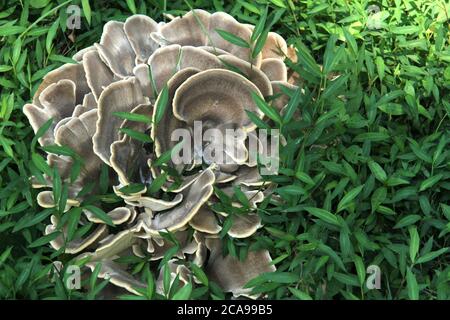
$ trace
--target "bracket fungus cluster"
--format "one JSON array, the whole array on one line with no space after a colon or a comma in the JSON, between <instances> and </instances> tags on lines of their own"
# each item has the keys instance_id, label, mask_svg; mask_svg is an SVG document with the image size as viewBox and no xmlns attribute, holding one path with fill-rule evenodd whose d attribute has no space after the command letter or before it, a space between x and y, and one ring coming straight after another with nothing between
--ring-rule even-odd
<instances>
[{"instance_id":1,"label":"bracket fungus cluster","mask_svg":"<svg viewBox=\"0 0 450 320\"><path fill-rule=\"evenodd\" d=\"M133 255L152 261L163 259L165 253L176 245L178 250L168 262L172 277L178 274L181 281L186 282L192 277L186 261L204 268L208 276L228 292L238 295L249 295L244 284L261 273L275 271L267 250L250 251L244 262L223 253L221 232L228 213L219 209L220 195L232 198L237 185L248 200L248 208L233 216L227 234L235 239L251 237L262 225L255 209L270 189L259 174L257 164L246 163L248 152L223 164L194 153L191 164L177 165L173 172L157 164L158 160L177 144L171 140L172 131L181 128L192 131L195 120L221 131L231 127L244 129L245 139L236 147L245 149L256 128L246 113L248 109L263 120L263 115L252 98L252 93L263 99L279 96L269 102L281 110L286 102L282 87L289 87L286 67L283 61L288 53L286 42L280 35L270 32L262 52L252 57L252 48L237 45L224 39L216 30L223 30L249 42L254 27L237 21L226 13L194 10L167 23L157 23L145 15L133 15L124 22L110 21L105 26L100 42L77 53L73 58L77 63L64 65L45 76L31 103L24 106L24 112L35 132L52 118L52 125L38 140L42 146L67 146L84 161L79 174L69 185L66 211L74 207L83 208L79 224L92 226L84 236L66 242L67 225L62 225L56 215L51 217L51 224L44 230L48 234L60 229L62 234L51 242L52 247L76 256L89 258L87 265L92 269L101 261L100 277L108 277L111 283L137 294L144 283L129 272L126 264L116 262L117 257ZM106 212L114 226L109 225L83 202L98 190L85 186L99 182L104 165L108 167L110 186L124 204ZM56 169L63 181L69 181L75 161L72 156L47 153L47 164ZM33 186L42 190L36 198L40 206L51 209L57 205L52 188L52 178L46 175L45 182L33 180ZM148 186L163 176L168 177L162 184L159 193L149 193ZM149 137L148 142L137 139L126 132L139 132ZM123 118L120 114L135 115L152 121L136 121L130 116ZM143 184L140 190L124 191L124 187ZM162 235L169 231L175 239L175 244ZM162 291L161 274L156 285ZM231 203L232 207L242 209L242 204Z\"/></svg>"}]
</instances>

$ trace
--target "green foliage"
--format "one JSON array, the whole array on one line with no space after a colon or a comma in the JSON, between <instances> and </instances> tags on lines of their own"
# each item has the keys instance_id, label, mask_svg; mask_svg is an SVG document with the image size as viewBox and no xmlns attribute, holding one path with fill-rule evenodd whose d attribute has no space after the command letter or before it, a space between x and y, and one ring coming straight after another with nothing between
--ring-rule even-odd
<instances>
[{"instance_id":1,"label":"green foliage","mask_svg":"<svg viewBox=\"0 0 450 320\"><path fill-rule=\"evenodd\" d=\"M71 54L98 41L104 24L111 19L122 20L134 13L146 14L157 20L165 20L163 13L178 15L193 7L214 11L225 10L242 22L256 24L250 44L222 32L222 37L241 46L250 46L254 56L262 49L269 29L281 33L298 50L298 62L287 61L288 66L300 75L300 90L293 92L285 113L281 115L263 101L257 101L260 108L282 131L287 143L282 149L280 175L267 177L278 184L276 192L283 202L267 199L259 209L265 227L251 243L225 237L227 252L243 258L248 250L268 247L278 269L276 273L263 275L250 283L256 292L263 292L276 299L450 299L450 257L449 253L450 211L449 129L450 95L449 3L438 0L382 1L376 9L367 1L258 0L220 1L158 1L26 0L22 1L0 0L0 299L95 299L108 283L93 277L85 280L86 291L68 290L63 284L63 276L52 277L53 260L69 264L72 257L51 250L47 245L58 233L42 236L49 217L52 213L68 222L70 239L89 231L90 223L76 230L81 211L73 209L63 214L67 196L67 186L45 162L21 109L31 98L44 75L64 63L72 62ZM155 293L154 275L144 274L148 287L142 294L145 299L207 298L222 299L226 297L214 282L208 280L201 269L188 265L202 285L191 283L183 286L178 279L164 281L167 295L163 298ZM41 210L35 202L37 192L31 188L29 176L33 175L42 183L43 173L52 178L58 208ZM101 187L103 194L84 204L100 219L110 222L101 207L117 200ZM66 24L68 17L66 9L69 4L79 4L82 13L81 30L69 30ZM381 290L370 290L365 286L368 265L379 265L382 275ZM82 161L69 150L50 145L46 151L75 157L71 181L78 176ZM133 261L136 272L146 269L147 261ZM157 124L164 113L165 103L163 98L156 119ZM149 191L156 192L167 177L155 182ZM248 114L259 127L268 127L253 114ZM146 139L129 130L127 135L142 141ZM85 186L85 193L95 186ZM162 267L164 274L168 274L168 268ZM117 114L126 119L131 115ZM241 198L238 188L235 197Z\"/></svg>"}]
</instances>

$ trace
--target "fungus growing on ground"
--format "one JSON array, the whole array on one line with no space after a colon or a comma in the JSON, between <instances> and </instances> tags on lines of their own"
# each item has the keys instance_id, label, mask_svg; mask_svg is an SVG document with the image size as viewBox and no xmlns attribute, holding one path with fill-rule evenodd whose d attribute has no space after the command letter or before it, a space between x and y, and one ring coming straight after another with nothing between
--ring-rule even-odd
<instances>
[{"instance_id":1,"label":"fungus growing on ground","mask_svg":"<svg viewBox=\"0 0 450 320\"><path fill-rule=\"evenodd\" d=\"M58 217L52 216L46 235L60 229L63 233L50 244L57 250L64 248L65 253L90 258L87 264L92 270L99 261L102 267L98 277L109 277L111 283L137 294L145 284L128 270L126 265L115 262L118 257L131 254L153 261L162 259L166 251L175 245L162 236L161 232L171 232L180 249L168 263L173 277L178 274L181 281L188 282L191 275L183 261L190 261L205 269L208 275L225 290L236 295L249 294L244 284L259 274L275 270L267 250L249 251L246 261L223 255L220 235L225 218L230 214L217 209L221 194L231 198L238 186L247 199L247 208L234 215L227 234L234 238L250 238L262 225L256 210L258 203L262 202L268 187L259 173L257 163L249 163L248 140L255 137L256 126L247 115L246 110L265 120L253 97L264 99L277 95L276 100L266 100L281 111L287 101L280 87L293 88L287 81L287 70L283 60L288 52L285 39L271 31L260 53L252 57L252 47L240 46L226 40L218 31L222 30L249 42L254 26L239 23L227 13L194 10L167 23L157 23L145 15L133 15L124 22L110 21L105 26L100 42L77 53L74 57L76 64L67 64L47 74L30 104L24 105L24 112L35 132L52 118L52 125L38 140L43 147L55 145L70 147L84 163L76 179L69 184L66 211L74 207L82 207L81 225L94 225L82 238L66 241L67 225L61 226ZM168 160L171 171L157 162L178 144L170 138L175 130L182 128L193 133L196 120L222 134L228 129L242 129L244 136L229 143L211 136L209 145L222 144L225 163L216 163L213 158L193 147L189 163L175 164ZM95 191L104 165L109 169L110 183L116 195L122 199L122 205L106 212L114 226L109 226L91 207L82 204ZM68 183L76 161L72 156L47 153L48 166L56 168L62 180ZM37 195L38 204L45 208L56 207L51 176L45 176L43 181L33 177L33 187L46 189ZM167 176L159 192L150 192L147 185L162 175ZM147 136L149 142L134 138L129 132L138 132ZM140 190L123 191L134 184L143 184ZM130 114L140 119L149 119L153 121L134 121ZM160 274L157 284L158 291L162 290ZM87 184L94 184L94 188L86 192ZM243 204L231 203L236 208L242 208ZM231 149L240 149L236 157Z\"/></svg>"}]
</instances>

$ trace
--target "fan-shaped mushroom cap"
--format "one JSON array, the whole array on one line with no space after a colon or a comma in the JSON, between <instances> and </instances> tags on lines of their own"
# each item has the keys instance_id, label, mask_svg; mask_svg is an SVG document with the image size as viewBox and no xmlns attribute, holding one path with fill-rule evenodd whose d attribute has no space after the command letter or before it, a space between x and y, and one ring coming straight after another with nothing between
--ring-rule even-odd
<instances>
[{"instance_id":1,"label":"fan-shaped mushroom cap","mask_svg":"<svg viewBox=\"0 0 450 320\"><path fill-rule=\"evenodd\" d=\"M207 274L210 280L212 280L221 286L222 289L227 292L232 292L234 296L246 295L250 297L250 289L245 289L244 287L249 281L263 273L268 272L273 272L277 269L271 264L272 260L268 251L264 250L258 251L250 251L244 261L242 261L229 255L224 257L222 255L222 247L219 239L213 239L209 238L206 243L211 252L209 260L206 269Z\"/></svg>"},{"instance_id":2,"label":"fan-shaped mushroom cap","mask_svg":"<svg viewBox=\"0 0 450 320\"><path fill-rule=\"evenodd\" d=\"M183 230L172 233L173 238L175 238L179 246L179 250L173 255L180 259L184 259L186 254L193 254L197 248L197 243L191 239L191 232L187 230ZM153 237L146 240L147 248L147 252L151 253L150 261L154 261L159 260L164 257L167 251L175 246L174 243L161 238Z\"/></svg>"},{"instance_id":3,"label":"fan-shaped mushroom cap","mask_svg":"<svg viewBox=\"0 0 450 320\"><path fill-rule=\"evenodd\" d=\"M189 12L182 17L178 17L161 27L161 34L164 40L171 44L201 46L206 45L208 36L207 31L209 28L209 22L211 14L203 10L194 10Z\"/></svg>"},{"instance_id":4,"label":"fan-shaped mushroom cap","mask_svg":"<svg viewBox=\"0 0 450 320\"><path fill-rule=\"evenodd\" d=\"M111 219L114 225L119 225L124 223L130 220L132 216L132 209L125 207L117 207L111 211L106 214L111 218ZM90 211L86 209L83 210L83 211L87 219L91 222L98 224L106 224L103 220L99 218Z\"/></svg>"},{"instance_id":5,"label":"fan-shaped mushroom cap","mask_svg":"<svg viewBox=\"0 0 450 320\"><path fill-rule=\"evenodd\" d=\"M51 118L53 118L53 122L50 129L38 140L41 145L49 145L54 143L54 131L59 121L71 116L75 107L76 99L76 87L74 82L70 80L64 79L49 85L40 92L38 104L28 104L24 106L23 111L27 116L34 131L37 132L40 127Z\"/></svg>"},{"instance_id":6,"label":"fan-shaped mushroom cap","mask_svg":"<svg viewBox=\"0 0 450 320\"><path fill-rule=\"evenodd\" d=\"M62 126L68 123L72 118L73 117L67 117L63 119L58 122L54 128L54 133L58 133L57 132L61 126ZM55 141L53 142L56 142L56 138Z\"/></svg>"},{"instance_id":7,"label":"fan-shaped mushroom cap","mask_svg":"<svg viewBox=\"0 0 450 320\"><path fill-rule=\"evenodd\" d=\"M123 269L123 267L119 264L109 260L103 260L99 262L89 262L85 265L90 268L92 272L100 262L100 269L98 277L102 279L109 279L110 283L112 283L117 286L123 288L132 293L137 295L141 295L141 293L135 289L141 289L146 287L145 283L142 282L133 277L133 276Z\"/></svg>"},{"instance_id":8,"label":"fan-shaped mushroom cap","mask_svg":"<svg viewBox=\"0 0 450 320\"><path fill-rule=\"evenodd\" d=\"M84 113L92 110L97 109L97 103L96 99L93 94L94 93L88 93L90 94L86 94L83 100L83 104L81 105L77 105L74 109L73 114L72 112L72 117L78 117L82 115Z\"/></svg>"},{"instance_id":9,"label":"fan-shaped mushroom cap","mask_svg":"<svg viewBox=\"0 0 450 320\"><path fill-rule=\"evenodd\" d=\"M203 233L198 231L194 231L193 237L197 245L196 247L195 256L193 263L200 267L203 267L207 259L208 255L208 250L206 246L206 235ZM194 279L197 283L197 279L195 276Z\"/></svg>"},{"instance_id":10,"label":"fan-shaped mushroom cap","mask_svg":"<svg viewBox=\"0 0 450 320\"><path fill-rule=\"evenodd\" d=\"M261 226L261 220L259 216L255 214L243 214L239 215L233 215L233 222L232 226L228 232L231 237L238 238L245 238L249 237L255 233Z\"/></svg>"},{"instance_id":11,"label":"fan-shaped mushroom cap","mask_svg":"<svg viewBox=\"0 0 450 320\"><path fill-rule=\"evenodd\" d=\"M293 63L297 63L298 61L297 50L294 45L290 45L287 49L287 56Z\"/></svg>"},{"instance_id":12,"label":"fan-shaped mushroom cap","mask_svg":"<svg viewBox=\"0 0 450 320\"><path fill-rule=\"evenodd\" d=\"M60 145L68 146L71 149L79 156L83 159L83 165L78 179L95 181L99 174L102 163L101 159L93 152L92 137L95 131L95 125L97 118L97 114L95 110L92 110L87 112L76 118L72 118L64 124L60 126L56 132L55 142Z\"/></svg>"},{"instance_id":13,"label":"fan-shaped mushroom cap","mask_svg":"<svg viewBox=\"0 0 450 320\"><path fill-rule=\"evenodd\" d=\"M219 166L221 171L222 171L229 174L233 173L237 170L239 169L239 164L237 164L230 162L226 162L228 163L222 164Z\"/></svg>"},{"instance_id":14,"label":"fan-shaped mushroom cap","mask_svg":"<svg viewBox=\"0 0 450 320\"><path fill-rule=\"evenodd\" d=\"M176 259L172 259L167 262L167 266L169 269L170 278L169 285L170 288L173 284L177 276L178 276L182 284L186 284L189 280L190 271L184 265L178 264ZM156 292L161 295L164 295L165 290L164 289L164 270L162 267L156 282Z\"/></svg>"},{"instance_id":15,"label":"fan-shaped mushroom cap","mask_svg":"<svg viewBox=\"0 0 450 320\"><path fill-rule=\"evenodd\" d=\"M262 61L261 68L262 72L264 72L270 80L271 81L287 81L287 70L286 66L283 61L277 58L267 58Z\"/></svg>"},{"instance_id":16,"label":"fan-shaped mushroom cap","mask_svg":"<svg viewBox=\"0 0 450 320\"><path fill-rule=\"evenodd\" d=\"M172 149L176 144L176 142L171 140L174 130L185 127L185 123L174 117L172 109L173 99L176 91L180 85L193 75L199 72L199 69L187 68L176 73L167 83L168 89L168 99L165 112L160 122L152 127L151 135L155 145L155 153L157 157L160 157L162 153ZM156 102L157 106L159 103L159 98Z\"/></svg>"},{"instance_id":17,"label":"fan-shaped mushroom cap","mask_svg":"<svg viewBox=\"0 0 450 320\"><path fill-rule=\"evenodd\" d=\"M235 20L231 15L223 12L215 12L210 16L209 33L207 45L221 49L243 60L253 62L254 65L259 66L261 59L261 54L254 61L251 57L251 48L246 48L238 46L224 39L216 30L222 30L235 35L250 43L251 31L244 25Z\"/></svg>"},{"instance_id":18,"label":"fan-shaped mushroom cap","mask_svg":"<svg viewBox=\"0 0 450 320\"><path fill-rule=\"evenodd\" d=\"M120 232L114 235L111 235L99 242L99 247L92 253L86 253L81 257L89 257L91 262L97 261L113 259L119 254L124 251L131 248L133 244L137 241L136 232L136 228L131 228Z\"/></svg>"},{"instance_id":19,"label":"fan-shaped mushroom cap","mask_svg":"<svg viewBox=\"0 0 450 320\"><path fill-rule=\"evenodd\" d=\"M186 68L194 68L202 71L205 70L215 68L221 68L222 64L218 57L202 49L191 46L187 46L181 47L178 43L160 48L150 57L149 62L152 77L157 91L161 91L164 86L175 73Z\"/></svg>"},{"instance_id":20,"label":"fan-shaped mushroom cap","mask_svg":"<svg viewBox=\"0 0 450 320\"><path fill-rule=\"evenodd\" d=\"M122 185L128 185L139 172L139 170L146 166L147 155L142 151L143 147L143 142L124 134L120 139L121 134L119 133L120 140L114 141L109 148L111 153L110 162L111 167L115 170ZM149 126L147 123L124 120L121 125L120 128L130 129L139 132L146 132ZM131 114L145 115L150 119L153 109L150 104L141 104L132 110Z\"/></svg>"},{"instance_id":21,"label":"fan-shaped mushroom cap","mask_svg":"<svg viewBox=\"0 0 450 320\"><path fill-rule=\"evenodd\" d=\"M148 100L145 99L139 86L136 82L136 78L131 78L113 83L104 90L99 98L98 107L98 113L99 117L97 123L97 130L93 138L93 150L105 163L110 164L111 151L110 148L111 144L119 138L119 129L123 121L112 113L117 112L131 112L136 106L148 103Z\"/></svg>"},{"instance_id":22,"label":"fan-shaped mushroom cap","mask_svg":"<svg viewBox=\"0 0 450 320\"><path fill-rule=\"evenodd\" d=\"M261 96L259 89L252 83L242 76L228 70L214 69L204 71L192 76L179 87L175 94L173 102L173 108L174 114L177 118L190 124L197 120L209 120L218 124L235 124L237 128L242 127L249 130L256 127L247 116L244 109L247 109L261 116L261 112L251 97L251 92L255 92Z\"/></svg>"},{"instance_id":23,"label":"fan-shaped mushroom cap","mask_svg":"<svg viewBox=\"0 0 450 320\"><path fill-rule=\"evenodd\" d=\"M151 83L149 66L145 62L144 64L140 64L136 66L133 70L133 73L135 77L139 83L144 96L149 97L147 98L154 99L155 97L155 93Z\"/></svg>"},{"instance_id":24,"label":"fan-shaped mushroom cap","mask_svg":"<svg viewBox=\"0 0 450 320\"><path fill-rule=\"evenodd\" d=\"M260 186L264 184L264 181L259 173L259 169L257 167L253 167L241 166L236 174L236 178L237 179L233 180L233 185L237 185L238 186L242 185L247 186Z\"/></svg>"},{"instance_id":25,"label":"fan-shaped mushroom cap","mask_svg":"<svg viewBox=\"0 0 450 320\"><path fill-rule=\"evenodd\" d=\"M181 52L181 46L177 45L171 45L163 47L156 50L149 59L148 63L150 67L151 75L155 88L158 93L163 89L167 82L177 71L178 66Z\"/></svg>"},{"instance_id":26,"label":"fan-shaped mushroom cap","mask_svg":"<svg viewBox=\"0 0 450 320\"><path fill-rule=\"evenodd\" d=\"M66 64L50 72L44 77L42 82L38 88L33 98L33 104L38 107L43 107L40 103L40 96L42 92L49 86L61 80L71 80L76 86L75 100L75 104L81 104L85 95L90 92L85 73L84 69L83 64Z\"/></svg>"},{"instance_id":27,"label":"fan-shaped mushroom cap","mask_svg":"<svg viewBox=\"0 0 450 320\"><path fill-rule=\"evenodd\" d=\"M225 55L220 55L219 58L222 62L226 68L231 67L235 68L241 74L257 86L263 96L266 97L272 95L272 87L269 79L267 75L259 69L252 65L248 62L229 54Z\"/></svg>"},{"instance_id":28,"label":"fan-shaped mushroom cap","mask_svg":"<svg viewBox=\"0 0 450 320\"><path fill-rule=\"evenodd\" d=\"M191 227L198 231L210 234L216 234L220 232L222 228L221 228L213 211L206 207L207 206L202 206L196 214L190 221L189 223Z\"/></svg>"},{"instance_id":29,"label":"fan-shaped mushroom cap","mask_svg":"<svg viewBox=\"0 0 450 320\"><path fill-rule=\"evenodd\" d=\"M110 84L114 81L114 75L109 68L101 59L98 52L95 50L90 50L83 55L83 61L84 69L86 73L87 82L96 100L98 100L102 91Z\"/></svg>"},{"instance_id":30,"label":"fan-shaped mushroom cap","mask_svg":"<svg viewBox=\"0 0 450 320\"><path fill-rule=\"evenodd\" d=\"M277 110L282 111L289 101L290 97L282 91L282 86L288 89L289 90L296 90L298 87L287 82L281 81L272 81L273 95L277 96L272 102L272 106L276 107Z\"/></svg>"},{"instance_id":31,"label":"fan-shaped mushroom cap","mask_svg":"<svg viewBox=\"0 0 450 320\"><path fill-rule=\"evenodd\" d=\"M132 205L136 205L135 201L138 201L147 190L147 189L144 185L142 189L134 192L126 193L122 192L121 190L123 186L119 185L114 185L113 188L114 193L123 199L127 204Z\"/></svg>"},{"instance_id":32,"label":"fan-shaped mushroom cap","mask_svg":"<svg viewBox=\"0 0 450 320\"><path fill-rule=\"evenodd\" d=\"M72 59L78 62L82 62L83 58L84 55L88 52L94 50L94 51L96 50L94 45L93 45L82 49L75 53L72 57Z\"/></svg>"},{"instance_id":33,"label":"fan-shaped mushroom cap","mask_svg":"<svg viewBox=\"0 0 450 320\"><path fill-rule=\"evenodd\" d=\"M190 46L202 47L207 46L222 52L227 52L247 61L251 61L251 49L238 46L229 42L221 37L217 31L217 29L232 33L241 38L249 42L251 35L251 31L244 25L236 21L233 17L226 13L222 12L218 12L211 14L202 10L194 10L181 17L176 18L170 22L161 27L162 44L178 44L184 46ZM261 60L261 54L252 62L259 67ZM159 38L155 34L153 38Z\"/></svg>"},{"instance_id":34,"label":"fan-shaped mushroom cap","mask_svg":"<svg viewBox=\"0 0 450 320\"><path fill-rule=\"evenodd\" d=\"M280 156L277 153L278 144L277 144L276 140L269 139L266 134L262 134L265 132L260 131L258 136L255 131L253 131L248 133L247 146L249 153L249 157L248 161L245 166L251 168L257 167L258 161L264 164L268 164L268 162L276 161L276 158ZM259 180L261 182L257 183L258 180L251 182L250 180L248 186L256 182L255 186L256 185L263 185L261 176ZM242 175L246 176L248 168L243 167ZM282 139L280 143L284 143ZM283 139L282 135L280 138Z\"/></svg>"},{"instance_id":35,"label":"fan-shaped mushroom cap","mask_svg":"<svg viewBox=\"0 0 450 320\"><path fill-rule=\"evenodd\" d=\"M100 42L100 44L94 44L102 59L116 75L122 78L132 75L132 72L135 65L135 60L136 56L126 35L124 29L124 23L115 21L110 21L105 24Z\"/></svg>"},{"instance_id":36,"label":"fan-shaped mushroom cap","mask_svg":"<svg viewBox=\"0 0 450 320\"><path fill-rule=\"evenodd\" d=\"M23 111L35 133L37 132L39 128L43 126L51 117L49 115L44 109L33 104L27 104L23 106ZM54 143L54 135L53 130L47 130L38 140L41 146L50 145Z\"/></svg>"},{"instance_id":37,"label":"fan-shaped mushroom cap","mask_svg":"<svg viewBox=\"0 0 450 320\"><path fill-rule=\"evenodd\" d=\"M210 53L216 55L214 56L225 55L229 55L230 53L222 49L216 47L210 46L200 46L199 48L204 50Z\"/></svg>"},{"instance_id":38,"label":"fan-shaped mushroom cap","mask_svg":"<svg viewBox=\"0 0 450 320\"><path fill-rule=\"evenodd\" d=\"M139 239L136 243L132 245L132 251L134 255L141 258L145 258L146 257L146 253L144 252L143 245L145 242L146 241ZM152 243L151 246L149 245L146 251L150 253L154 251L154 248Z\"/></svg>"},{"instance_id":39,"label":"fan-shaped mushroom cap","mask_svg":"<svg viewBox=\"0 0 450 320\"><path fill-rule=\"evenodd\" d=\"M54 129L55 133L55 143L66 146L75 152L77 156L83 160L80 172L77 179L73 184L69 186L69 195L74 196L80 191L85 183L91 181L95 181L99 175L102 162L92 150L92 137L95 132L97 117L97 113L95 109L82 114L77 117L71 117L61 120ZM62 155L48 154L47 161L50 167L54 168L58 168L59 175L63 179L69 178L74 161L72 157Z\"/></svg>"},{"instance_id":40,"label":"fan-shaped mushroom cap","mask_svg":"<svg viewBox=\"0 0 450 320\"><path fill-rule=\"evenodd\" d=\"M244 184L238 184L234 182L233 181L233 185L241 188L241 190L248 200L251 207L256 207L256 204L262 202L264 199L264 195L262 191L260 190L252 190L244 186L241 186ZM229 186L230 187L225 187L220 190L224 193L229 197L231 197L234 195L235 191L233 187ZM236 206L237 207L241 207L243 206L239 203L237 202L232 204Z\"/></svg>"},{"instance_id":41,"label":"fan-shaped mushroom cap","mask_svg":"<svg viewBox=\"0 0 450 320\"><path fill-rule=\"evenodd\" d=\"M216 183L218 184L222 184L230 182L236 179L237 177L236 175L219 171L217 171L216 174Z\"/></svg>"},{"instance_id":42,"label":"fan-shaped mushroom cap","mask_svg":"<svg viewBox=\"0 0 450 320\"><path fill-rule=\"evenodd\" d=\"M152 53L159 47L159 44L151 38L151 32L158 32L159 26L154 20L149 17L145 15L134 15L126 19L124 26L124 30L133 49L136 55L137 63L142 63L147 62Z\"/></svg>"},{"instance_id":43,"label":"fan-shaped mushroom cap","mask_svg":"<svg viewBox=\"0 0 450 320\"><path fill-rule=\"evenodd\" d=\"M291 59L292 54L287 45L283 37L275 32L269 32L265 43L262 50L262 60L270 58L276 58L282 60L287 56ZM245 24L246 28L247 26L252 33L255 27L255 25Z\"/></svg>"},{"instance_id":44,"label":"fan-shaped mushroom cap","mask_svg":"<svg viewBox=\"0 0 450 320\"><path fill-rule=\"evenodd\" d=\"M61 235L50 241L50 245L56 250L60 250L64 246L64 252L68 254L75 254L80 252L84 250L95 243L99 241L107 235L108 231L105 225L99 225L91 234L84 238L75 239L69 242L65 243L65 239L67 235L65 226L62 231L65 236ZM51 225L46 226L44 234L47 235L57 231L58 220L55 216L51 216Z\"/></svg>"},{"instance_id":45,"label":"fan-shaped mushroom cap","mask_svg":"<svg viewBox=\"0 0 450 320\"><path fill-rule=\"evenodd\" d=\"M207 144L206 146L201 154L205 163L210 164L215 162L219 162L219 168L225 172L234 171L234 166L244 164L248 157L248 151L245 143L247 135L245 131L241 129L235 130L233 123L217 124L212 121L208 120L203 122L203 126L207 127L214 126L213 128L208 128L203 135L203 139ZM218 151L222 153L222 160L217 161Z\"/></svg>"},{"instance_id":46,"label":"fan-shaped mushroom cap","mask_svg":"<svg viewBox=\"0 0 450 320\"><path fill-rule=\"evenodd\" d=\"M48 187L50 187L52 184L51 180L47 177L45 177L45 175L43 180L38 178L34 176L33 176L29 178L29 182L30 181L33 188L38 189Z\"/></svg>"},{"instance_id":47,"label":"fan-shaped mushroom cap","mask_svg":"<svg viewBox=\"0 0 450 320\"><path fill-rule=\"evenodd\" d=\"M69 117L72 113L76 103L76 86L74 82L70 80L63 79L46 87L41 93L39 97L40 103L49 114L50 116L54 117L59 120Z\"/></svg>"},{"instance_id":48,"label":"fan-shaped mushroom cap","mask_svg":"<svg viewBox=\"0 0 450 320\"><path fill-rule=\"evenodd\" d=\"M141 197L137 200L137 204L139 204L139 206L147 208L154 212L164 211L172 208L180 204L183 199L183 194L179 193L170 201L165 201L165 200L148 197Z\"/></svg>"},{"instance_id":49,"label":"fan-shaped mushroom cap","mask_svg":"<svg viewBox=\"0 0 450 320\"><path fill-rule=\"evenodd\" d=\"M86 109L85 112L88 111L92 110L97 108L98 104L96 99L93 93L89 93L84 96L82 106Z\"/></svg>"},{"instance_id":50,"label":"fan-shaped mushroom cap","mask_svg":"<svg viewBox=\"0 0 450 320\"><path fill-rule=\"evenodd\" d=\"M47 162L50 167L53 168L57 169L59 176L63 179L67 179L65 178L70 177L70 172L73 164L73 160L71 157L62 155L61 156L54 154L49 154L47 157ZM47 186L52 186L52 181L51 183Z\"/></svg>"},{"instance_id":51,"label":"fan-shaped mushroom cap","mask_svg":"<svg viewBox=\"0 0 450 320\"><path fill-rule=\"evenodd\" d=\"M187 68L195 68L201 71L218 68L222 68L223 65L220 59L215 55L201 48L190 46L181 47L181 54L179 64L179 69L181 70Z\"/></svg>"},{"instance_id":52,"label":"fan-shaped mushroom cap","mask_svg":"<svg viewBox=\"0 0 450 320\"><path fill-rule=\"evenodd\" d=\"M41 207L46 208L54 208L56 205L56 203L53 196L53 192L51 191L41 191L37 196L37 202ZM80 204L79 200L69 198L67 201L65 211L69 210L69 208L75 206L79 206Z\"/></svg>"},{"instance_id":53,"label":"fan-shaped mushroom cap","mask_svg":"<svg viewBox=\"0 0 450 320\"><path fill-rule=\"evenodd\" d=\"M286 42L283 37L278 34L274 32L269 32L267 39L262 50L262 59L273 58L284 59L287 54L288 51Z\"/></svg>"},{"instance_id":54,"label":"fan-shaped mushroom cap","mask_svg":"<svg viewBox=\"0 0 450 320\"><path fill-rule=\"evenodd\" d=\"M208 168L201 173L190 186L189 188L183 191L183 201L176 207L166 212L161 213L155 216L148 227L149 234L159 234L159 231L166 230L170 232L175 231L185 226L195 215L203 204L209 199L213 192L213 188L212 186L214 182L215 176L211 168Z\"/></svg>"},{"instance_id":55,"label":"fan-shaped mushroom cap","mask_svg":"<svg viewBox=\"0 0 450 320\"><path fill-rule=\"evenodd\" d=\"M182 181L178 184L174 183L168 183L161 188L166 192L170 192L177 193L181 192L185 190L193 184L203 172L201 171L199 172L188 176L184 176ZM212 166L211 164L210 169L214 170L216 168Z\"/></svg>"}]
</instances>

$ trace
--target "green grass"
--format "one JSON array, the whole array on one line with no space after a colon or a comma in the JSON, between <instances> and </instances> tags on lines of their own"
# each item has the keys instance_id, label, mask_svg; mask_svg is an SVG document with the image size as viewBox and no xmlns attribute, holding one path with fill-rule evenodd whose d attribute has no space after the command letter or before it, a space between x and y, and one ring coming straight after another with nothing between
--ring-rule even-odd
<instances>
[{"instance_id":1,"label":"green grass","mask_svg":"<svg viewBox=\"0 0 450 320\"><path fill-rule=\"evenodd\" d=\"M301 75L303 91L292 97L289 107L291 111L300 110L303 119L296 121L286 117L278 124L289 143L281 150L282 167L279 175L272 178L278 185L276 192L283 200L279 206L263 205L258 209L265 226L251 241L226 240L230 252L239 252L258 247L268 247L279 271L253 280L256 292L266 292L269 298L328 299L450 299L450 179L449 134L450 93L449 4L440 0L381 1L376 9L367 1L297 1L293 0L223 1L189 1L192 7L215 11L226 11L242 22L256 24L265 7L283 14L272 29L282 34L299 52L299 62L287 64ZM36 191L31 189L28 178L36 167L30 156L39 151L31 129L20 108L30 99L45 73L70 60L72 53L99 40L104 24L110 20L122 20L134 13L147 14L157 21L165 19L164 12L177 15L189 10L189 4L184 1L133 0L111 1L0 0L0 299L95 298L104 283L87 280L89 290L68 292L57 277L51 282L48 275L53 260L68 262L71 258L50 249L42 233L52 211L40 209L35 202ZM207 298L222 296L214 286L196 285L194 289L186 288L175 293L176 297ZM66 30L67 7L70 3L82 7L81 30ZM381 271L381 290L366 289L366 267L377 264ZM136 271L144 266L138 261Z\"/></svg>"}]
</instances>

